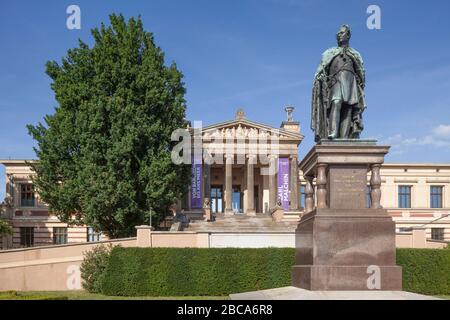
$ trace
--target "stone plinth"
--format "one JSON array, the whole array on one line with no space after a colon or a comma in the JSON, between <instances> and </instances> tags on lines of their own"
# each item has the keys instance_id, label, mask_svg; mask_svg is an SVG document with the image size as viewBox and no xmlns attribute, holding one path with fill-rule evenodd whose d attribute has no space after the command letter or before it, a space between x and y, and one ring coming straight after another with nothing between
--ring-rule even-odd
<instances>
[{"instance_id":1,"label":"stone plinth","mask_svg":"<svg viewBox=\"0 0 450 320\"><path fill-rule=\"evenodd\" d=\"M204 221L212 221L213 219L211 213L211 209L209 208L203 208L203 215Z\"/></svg>"},{"instance_id":2,"label":"stone plinth","mask_svg":"<svg viewBox=\"0 0 450 320\"><path fill-rule=\"evenodd\" d=\"M276 207L271 212L272 221L277 222L281 222L283 220L284 216L284 210L282 208Z\"/></svg>"},{"instance_id":3,"label":"stone plinth","mask_svg":"<svg viewBox=\"0 0 450 320\"><path fill-rule=\"evenodd\" d=\"M401 268L396 266L395 247L395 223L385 210L380 207L380 184L379 169L389 148L385 146L377 146L374 141L346 141L325 142L315 146L299 165L307 181L306 195L309 205L306 213L302 217L296 230L296 261L292 271L292 282L294 286L310 290L401 290L402 285ZM370 181L372 202L367 209L367 171L373 173ZM313 209L311 200L313 196L312 180L316 178L316 189L317 207Z\"/></svg>"},{"instance_id":4,"label":"stone plinth","mask_svg":"<svg viewBox=\"0 0 450 320\"><path fill-rule=\"evenodd\" d=\"M151 234L154 229L152 226L146 225L142 225L134 227L137 229L137 238L136 243L137 247L152 247Z\"/></svg>"}]
</instances>

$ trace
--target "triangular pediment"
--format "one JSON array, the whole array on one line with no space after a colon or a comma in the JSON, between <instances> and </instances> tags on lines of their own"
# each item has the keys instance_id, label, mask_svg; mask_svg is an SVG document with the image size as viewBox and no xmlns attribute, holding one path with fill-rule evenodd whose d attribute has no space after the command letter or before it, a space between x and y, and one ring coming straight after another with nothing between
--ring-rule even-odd
<instances>
[{"instance_id":1,"label":"triangular pediment","mask_svg":"<svg viewBox=\"0 0 450 320\"><path fill-rule=\"evenodd\" d=\"M279 139L286 140L297 140L301 141L304 137L299 133L290 131L280 128L275 128L270 126L245 119L235 119L203 127L201 131L203 138L243 138L247 139L252 138L264 137L268 138L272 135L277 135Z\"/></svg>"}]
</instances>

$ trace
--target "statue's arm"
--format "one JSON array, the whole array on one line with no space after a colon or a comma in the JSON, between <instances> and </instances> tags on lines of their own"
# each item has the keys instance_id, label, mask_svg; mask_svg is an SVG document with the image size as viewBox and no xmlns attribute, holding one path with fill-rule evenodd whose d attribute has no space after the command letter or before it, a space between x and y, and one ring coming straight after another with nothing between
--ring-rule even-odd
<instances>
[{"instance_id":1,"label":"statue's arm","mask_svg":"<svg viewBox=\"0 0 450 320\"><path fill-rule=\"evenodd\" d=\"M363 90L365 86L365 73L364 64L361 56L356 50L353 52L353 56L356 68L355 67L356 74L357 72L358 83L361 87Z\"/></svg>"},{"instance_id":2,"label":"statue's arm","mask_svg":"<svg viewBox=\"0 0 450 320\"><path fill-rule=\"evenodd\" d=\"M327 57L330 51L330 49L327 49L326 51L322 53L321 61L320 62L317 68L314 79L315 81L324 79L325 76L326 78L326 65Z\"/></svg>"},{"instance_id":3,"label":"statue's arm","mask_svg":"<svg viewBox=\"0 0 450 320\"><path fill-rule=\"evenodd\" d=\"M325 69L322 62L321 62L317 68L315 75L314 80L315 81L322 79L325 75Z\"/></svg>"}]
</instances>

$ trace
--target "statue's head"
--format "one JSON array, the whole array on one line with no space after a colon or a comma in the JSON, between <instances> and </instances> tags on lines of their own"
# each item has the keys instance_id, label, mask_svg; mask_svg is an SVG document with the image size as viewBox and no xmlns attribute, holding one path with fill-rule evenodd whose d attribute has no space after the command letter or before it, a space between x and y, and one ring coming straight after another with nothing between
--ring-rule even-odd
<instances>
[{"instance_id":1,"label":"statue's head","mask_svg":"<svg viewBox=\"0 0 450 320\"><path fill-rule=\"evenodd\" d=\"M348 45L351 37L351 30L349 26L345 24L343 25L342 25L336 35L338 45L340 46L344 45Z\"/></svg>"}]
</instances>

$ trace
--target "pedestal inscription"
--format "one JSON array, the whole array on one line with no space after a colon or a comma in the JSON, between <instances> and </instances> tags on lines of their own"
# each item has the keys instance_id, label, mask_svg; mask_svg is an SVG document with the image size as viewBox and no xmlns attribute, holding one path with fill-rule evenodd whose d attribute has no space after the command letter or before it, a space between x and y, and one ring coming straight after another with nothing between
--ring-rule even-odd
<instances>
[{"instance_id":1,"label":"pedestal inscription","mask_svg":"<svg viewBox=\"0 0 450 320\"><path fill-rule=\"evenodd\" d=\"M329 208L344 209L358 209L366 207L367 169L367 166L342 166L329 166L328 181L328 193L327 191Z\"/></svg>"}]
</instances>

